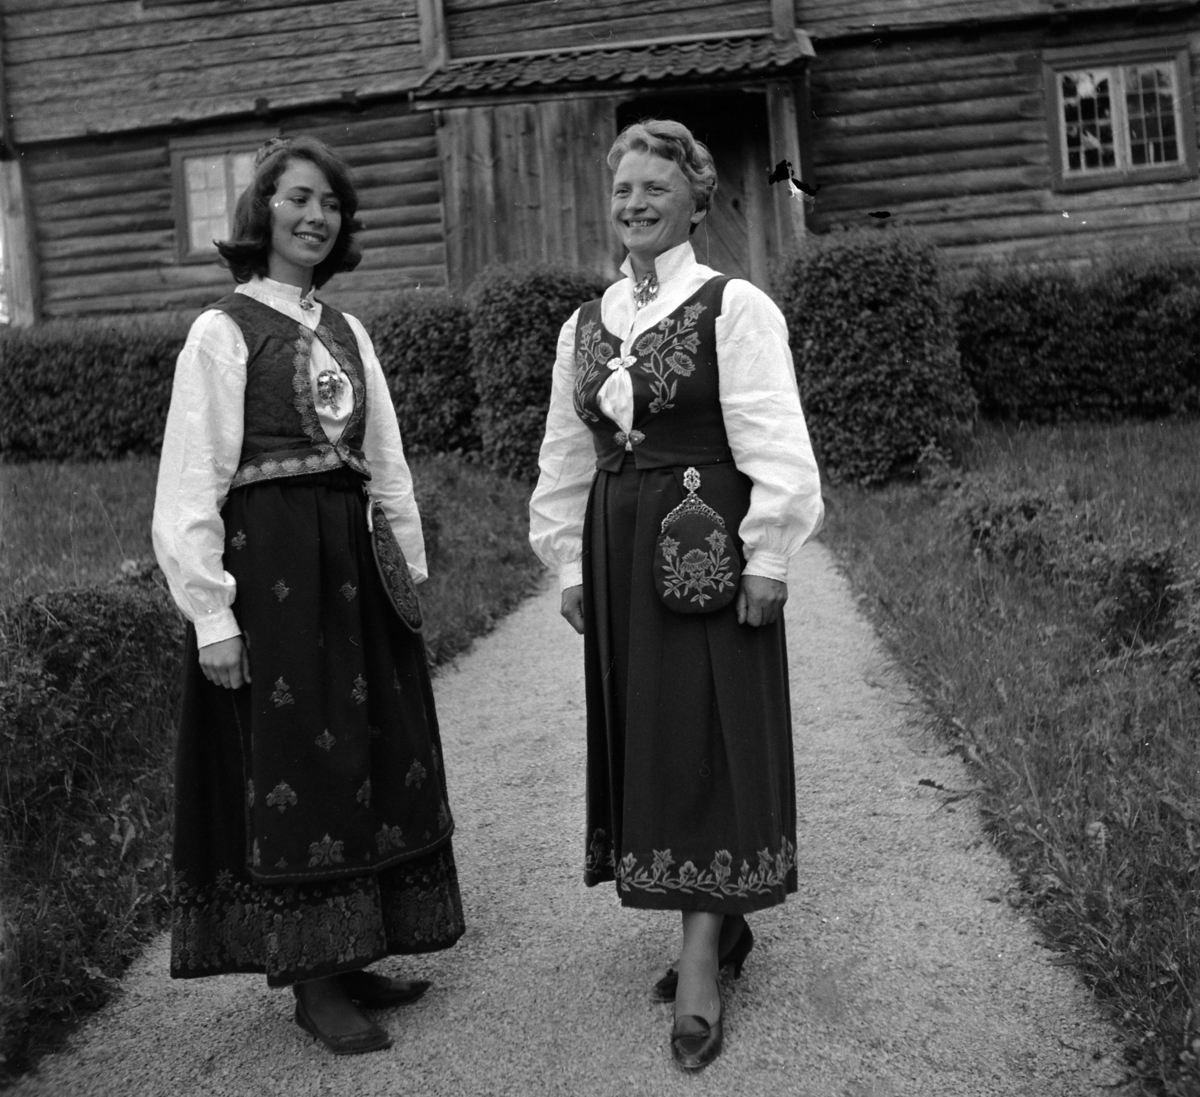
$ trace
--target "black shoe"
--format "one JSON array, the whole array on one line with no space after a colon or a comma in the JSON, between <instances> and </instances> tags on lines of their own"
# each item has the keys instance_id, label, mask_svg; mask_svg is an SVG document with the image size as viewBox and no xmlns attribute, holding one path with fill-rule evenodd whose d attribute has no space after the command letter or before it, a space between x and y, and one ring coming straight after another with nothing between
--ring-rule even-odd
<instances>
[{"instance_id":1,"label":"black shoe","mask_svg":"<svg viewBox=\"0 0 1200 1097\"><path fill-rule=\"evenodd\" d=\"M742 968L754 944L754 938L748 923L743 920L741 932L728 953L719 958L719 968L732 967L734 978L740 977ZM675 1000L678 978L677 970L671 966L652 988L652 999L663 1002L671 1002Z\"/></svg>"},{"instance_id":2,"label":"black shoe","mask_svg":"<svg viewBox=\"0 0 1200 1097\"><path fill-rule=\"evenodd\" d=\"M336 1035L325 1033L315 1024L303 1002L297 996L295 1012L295 1020L297 1025L321 1042L331 1052L338 1055L359 1054L387 1048L391 1046L392 1040L389 1034L382 1028L373 1024L365 1031L344 1035Z\"/></svg>"},{"instance_id":3,"label":"black shoe","mask_svg":"<svg viewBox=\"0 0 1200 1097\"><path fill-rule=\"evenodd\" d=\"M370 1009L384 1009L412 1002L420 998L432 984L425 980L401 980L362 970L357 970L336 976L337 981L350 999L362 1007Z\"/></svg>"},{"instance_id":4,"label":"black shoe","mask_svg":"<svg viewBox=\"0 0 1200 1097\"><path fill-rule=\"evenodd\" d=\"M682 1069L690 1071L700 1070L717 1058L723 1047L723 1018L720 1014L712 1026L703 1018L696 1015L688 1015L675 1020L671 1037L672 1052L676 1062Z\"/></svg>"}]
</instances>

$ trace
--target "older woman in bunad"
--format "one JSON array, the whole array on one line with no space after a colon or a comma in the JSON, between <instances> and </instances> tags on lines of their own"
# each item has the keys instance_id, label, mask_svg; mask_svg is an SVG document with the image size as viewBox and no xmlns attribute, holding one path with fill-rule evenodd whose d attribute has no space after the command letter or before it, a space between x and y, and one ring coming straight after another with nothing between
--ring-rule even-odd
<instances>
[{"instance_id":1,"label":"older woman in bunad","mask_svg":"<svg viewBox=\"0 0 1200 1097\"><path fill-rule=\"evenodd\" d=\"M610 150L612 226L628 252L621 280L569 318L560 335L538 484L531 502L531 541L541 560L560 571L563 615L585 638L588 755L586 884L614 880L624 906L682 911L682 947L678 962L653 988L657 998L676 1001L671 1050L682 1068L700 1069L719 1054L723 1038L717 972L728 965L738 974L754 940L744 915L782 902L796 887L794 772L783 617L789 557L820 527L823 514L818 474L800 404L783 317L764 292L698 263L688 237L706 216L717 181L711 155L679 122L655 121L627 127ZM715 512L725 525L713 524L708 544L685 555L671 535L676 517Z\"/></svg>"},{"instance_id":2,"label":"older woman in bunad","mask_svg":"<svg viewBox=\"0 0 1200 1097\"><path fill-rule=\"evenodd\" d=\"M423 643L394 613L374 558L363 486L382 507L416 582L426 577L422 530L387 384L362 324L313 298L315 288L358 263L356 194L346 164L321 142L304 137L272 141L260 151L253 182L238 201L232 240L217 246L240 285L198 317L178 358L160 465L153 529L156 552L187 625L184 696L177 749L171 974L182 979L233 972L265 972L269 985L294 988L296 1022L339 1055L389 1046L389 1034L360 1011L413 1001L429 986L363 970L381 956L449 948L464 931L437 723Z\"/></svg>"}]
</instances>

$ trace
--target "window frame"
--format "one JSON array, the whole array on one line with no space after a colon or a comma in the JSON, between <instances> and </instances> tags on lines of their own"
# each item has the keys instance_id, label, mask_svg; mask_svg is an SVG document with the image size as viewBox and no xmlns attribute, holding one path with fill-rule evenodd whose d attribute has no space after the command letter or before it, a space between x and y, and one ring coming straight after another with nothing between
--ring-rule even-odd
<instances>
[{"instance_id":1,"label":"window frame","mask_svg":"<svg viewBox=\"0 0 1200 1097\"><path fill-rule=\"evenodd\" d=\"M1044 100L1052 170L1051 189L1057 192L1073 192L1176 181L1194 178L1198 175L1196 126L1192 102L1192 80L1190 51L1186 40L1174 37L1167 39L1149 39L1113 47L1097 45L1043 51L1042 60ZM1128 167L1107 172L1093 172L1072 176L1067 175L1066 155L1061 136L1063 113L1060 78L1064 72L1085 67L1121 69L1126 66L1146 62L1170 63L1173 67L1177 84L1180 119L1179 145L1183 156L1177 163L1144 167ZM1128 142L1128 121L1123 100L1120 106L1122 124L1126 127L1121 140Z\"/></svg>"},{"instance_id":2,"label":"window frame","mask_svg":"<svg viewBox=\"0 0 1200 1097\"><path fill-rule=\"evenodd\" d=\"M190 247L190 229L187 188L184 160L198 154L233 153L254 151L264 142L271 138L280 136L279 127L259 127L253 129L223 133L172 138L169 143L172 196L172 215L175 227L175 250L177 263L184 265L213 263L217 252L193 253Z\"/></svg>"}]
</instances>

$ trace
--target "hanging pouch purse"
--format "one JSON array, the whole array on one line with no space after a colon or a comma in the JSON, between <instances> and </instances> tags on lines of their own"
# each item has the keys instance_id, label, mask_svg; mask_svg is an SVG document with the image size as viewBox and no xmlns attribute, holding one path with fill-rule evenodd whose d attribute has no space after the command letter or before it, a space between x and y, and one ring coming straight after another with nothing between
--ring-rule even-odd
<instances>
[{"instance_id":1,"label":"hanging pouch purse","mask_svg":"<svg viewBox=\"0 0 1200 1097\"><path fill-rule=\"evenodd\" d=\"M662 600L671 610L685 614L711 613L724 608L735 598L741 574L741 565L730 539L724 520L696 494L701 482L699 473L693 466L685 471L683 483L689 494L663 519L654 557L654 582Z\"/></svg>"},{"instance_id":2,"label":"hanging pouch purse","mask_svg":"<svg viewBox=\"0 0 1200 1097\"><path fill-rule=\"evenodd\" d=\"M422 629L423 620L415 585L412 580L405 556L393 532L381 502L367 494L367 523L371 535L373 552L378 571L391 605L402 623L411 631L418 632Z\"/></svg>"}]
</instances>

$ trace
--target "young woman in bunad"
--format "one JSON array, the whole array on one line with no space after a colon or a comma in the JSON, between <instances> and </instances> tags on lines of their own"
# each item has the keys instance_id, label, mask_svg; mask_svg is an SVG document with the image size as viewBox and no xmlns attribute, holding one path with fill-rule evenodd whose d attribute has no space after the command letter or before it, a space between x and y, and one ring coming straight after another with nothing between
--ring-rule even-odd
<instances>
[{"instance_id":1,"label":"young woman in bunad","mask_svg":"<svg viewBox=\"0 0 1200 1097\"><path fill-rule=\"evenodd\" d=\"M679 122L653 121L626 128L607 156L614 175L610 214L613 228L628 251L623 279L571 316L560 335L538 483L531 502L531 541L541 560L560 571L563 615L585 638L588 755L585 881L589 886L614 879L624 906L682 911L682 947L678 962L654 987L655 998L676 1001L671 1047L680 1066L697 1070L719 1055L723 1040L718 971L728 965L738 974L754 940L744 915L778 903L796 889L795 792L783 616L788 560L823 522L821 493L781 314L764 292L698 263L688 238L709 210L717 176L708 150ZM674 521L689 514L710 526L705 542L684 552Z\"/></svg>"},{"instance_id":2,"label":"young woman in bunad","mask_svg":"<svg viewBox=\"0 0 1200 1097\"><path fill-rule=\"evenodd\" d=\"M423 643L394 613L374 560L363 486L381 503L416 582L426 577L422 532L393 406L379 362L360 322L313 298L313 290L358 263L356 196L347 165L321 141L299 137L268 142L259 152L254 180L237 204L232 240L217 246L239 285L198 317L179 356L163 446L153 527L156 552L187 626L184 692L176 758L172 975L180 979L242 971L265 973L269 985L294 988L296 1022L335 1053L349 1054L389 1047L391 1036L360 1011L413 1001L429 986L363 970L380 957L448 948L464 931L438 727Z\"/></svg>"}]
</instances>

